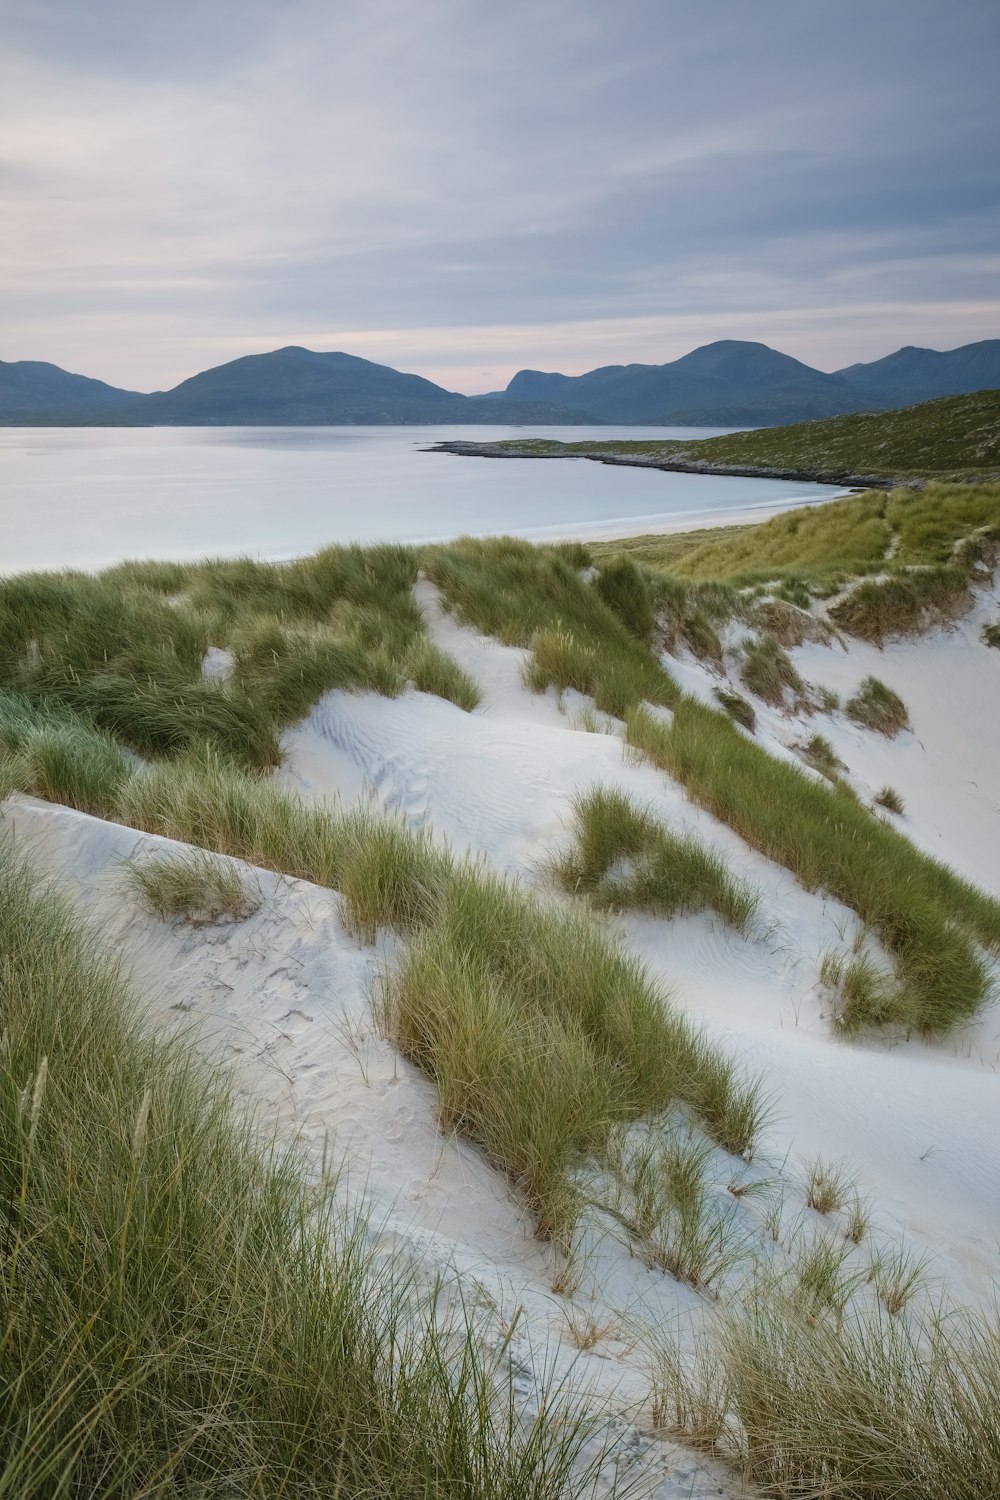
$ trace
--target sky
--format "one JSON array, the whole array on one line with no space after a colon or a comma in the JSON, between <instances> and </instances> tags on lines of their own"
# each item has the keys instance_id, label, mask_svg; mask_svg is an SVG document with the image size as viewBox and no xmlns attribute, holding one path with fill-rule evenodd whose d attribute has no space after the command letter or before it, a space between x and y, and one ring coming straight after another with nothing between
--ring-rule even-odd
<instances>
[{"instance_id":1,"label":"sky","mask_svg":"<svg viewBox=\"0 0 1000 1500\"><path fill-rule=\"evenodd\" d=\"M345 351L419 373L465 393L499 389L523 366L576 373L607 363L663 362L720 337L758 339L826 370L881 356L906 343L945 349L1000 333L1000 0L304 0L0 0L0 359L41 359L136 390L164 389L202 368L288 344Z\"/></svg>"}]
</instances>

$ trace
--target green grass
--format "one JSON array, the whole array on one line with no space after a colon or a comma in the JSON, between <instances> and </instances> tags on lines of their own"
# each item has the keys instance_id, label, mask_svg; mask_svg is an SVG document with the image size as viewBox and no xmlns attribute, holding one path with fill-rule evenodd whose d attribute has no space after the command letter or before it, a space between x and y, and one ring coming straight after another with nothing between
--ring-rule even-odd
<instances>
[{"instance_id":1,"label":"green grass","mask_svg":"<svg viewBox=\"0 0 1000 1500\"><path fill-rule=\"evenodd\" d=\"M339 890L347 924L369 942L380 928L393 928L409 940L382 1002L383 1025L401 1049L436 1080L444 1118L471 1137L526 1195L543 1234L566 1222L570 1171L597 1150L614 1123L656 1113L678 1102L686 1104L727 1151L752 1153L765 1115L758 1088L722 1053L678 1015L644 970L587 914L548 906L483 869L457 864L423 835L365 810L344 813L314 805L207 752L199 758L130 770L124 781L109 786L99 814L137 828ZM33 792L23 754L11 754L7 782ZM47 789L64 801L72 784ZM502 1070L490 1060L503 1055Z\"/></svg>"},{"instance_id":2,"label":"green grass","mask_svg":"<svg viewBox=\"0 0 1000 1500\"><path fill-rule=\"evenodd\" d=\"M638 807L624 792L598 787L573 799L573 845L553 862L553 874L566 891L587 895L597 906L620 910L640 910L664 917L711 909L742 934L749 932L760 908L760 896L747 880L733 876L722 857L691 836L676 834L649 812Z\"/></svg>"},{"instance_id":3,"label":"green grass","mask_svg":"<svg viewBox=\"0 0 1000 1500\"><path fill-rule=\"evenodd\" d=\"M1000 1330L995 1323L961 1312L910 1322L870 1306L841 1318L819 1316L774 1292L756 1297L727 1320L717 1345L728 1383L728 1414L744 1474L767 1495L804 1497L821 1493L849 1500L973 1500L1000 1491L1000 1431L994 1394L1000 1381Z\"/></svg>"},{"instance_id":4,"label":"green grass","mask_svg":"<svg viewBox=\"0 0 1000 1500\"><path fill-rule=\"evenodd\" d=\"M259 887L248 872L243 872L231 861L197 850L155 853L140 860L128 861L125 866L127 883L135 890L146 910L161 920L182 920L197 926L224 920L239 921L246 919L259 909L262 899Z\"/></svg>"},{"instance_id":5,"label":"green grass","mask_svg":"<svg viewBox=\"0 0 1000 1500\"><path fill-rule=\"evenodd\" d=\"M482 694L478 684L447 654L428 640L420 640L413 649L407 664L410 677L416 690L447 699L466 711L471 712L481 704Z\"/></svg>"},{"instance_id":6,"label":"green grass","mask_svg":"<svg viewBox=\"0 0 1000 1500\"><path fill-rule=\"evenodd\" d=\"M711 1190L706 1171L712 1154L712 1142L673 1122L646 1132L617 1131L612 1141L608 1164L611 1180L608 1205L615 1218L627 1230L632 1247L648 1267L661 1269L698 1290L724 1279L746 1254L745 1236L738 1231L736 1204Z\"/></svg>"},{"instance_id":7,"label":"green grass","mask_svg":"<svg viewBox=\"0 0 1000 1500\"><path fill-rule=\"evenodd\" d=\"M830 619L847 633L880 645L887 639L918 635L935 626L945 625L965 614L973 603L969 571L956 563L922 567L885 578L861 582L829 610Z\"/></svg>"},{"instance_id":8,"label":"green grass","mask_svg":"<svg viewBox=\"0 0 1000 1500\"><path fill-rule=\"evenodd\" d=\"M771 707L785 707L787 692L798 698L804 691L805 685L786 652L772 636L766 635L757 640L749 638L743 642L743 654L740 666L740 677L745 687Z\"/></svg>"},{"instance_id":9,"label":"green grass","mask_svg":"<svg viewBox=\"0 0 1000 1500\"><path fill-rule=\"evenodd\" d=\"M842 1163L828 1164L819 1159L810 1166L806 1181L806 1204L821 1214L826 1215L843 1208L854 1186Z\"/></svg>"},{"instance_id":10,"label":"green grass","mask_svg":"<svg viewBox=\"0 0 1000 1500\"><path fill-rule=\"evenodd\" d=\"M479 869L455 868L439 916L410 942L397 974L390 979L382 1010L384 1027L400 1050L435 1080L443 1120L478 1143L521 1189L543 1236L570 1234L579 1206L572 1173L589 1157L602 1159L613 1126L685 1104L726 1151L751 1153L766 1113L760 1093L721 1052L677 1014L642 965L582 911L544 905L508 881Z\"/></svg>"},{"instance_id":11,"label":"green grass","mask_svg":"<svg viewBox=\"0 0 1000 1500\"><path fill-rule=\"evenodd\" d=\"M3 1410L0 1490L21 1500L181 1495L258 1497L379 1494L401 1500L480 1495L498 1500L553 1500L566 1494L585 1434L578 1415L545 1392L539 1419L522 1424L502 1343L493 1354L472 1314L442 1312L435 1288L422 1292L416 1271L380 1252L364 1220L346 1207L329 1172L269 1143L233 1104L228 1074L197 1059L185 1042L153 1039L139 1024L140 998L60 899L12 861L7 851L0 862L0 999L4 1016L4 1053L0 1079L0 1171L4 1226L0 1249L0 1404Z\"/></svg>"},{"instance_id":12,"label":"green grass","mask_svg":"<svg viewBox=\"0 0 1000 1500\"><path fill-rule=\"evenodd\" d=\"M508 644L535 648L527 670L528 683L539 692L552 685L558 692L570 688L593 696L598 708L620 717L634 700L668 704L678 695L675 686L630 628L593 588L581 583L578 567L558 549L538 548L510 537L484 541L466 540L427 552L424 565L446 604L462 621Z\"/></svg>"},{"instance_id":13,"label":"green grass","mask_svg":"<svg viewBox=\"0 0 1000 1500\"><path fill-rule=\"evenodd\" d=\"M715 688L714 695L722 708L730 718L753 734L756 727L756 713L749 701L739 694L719 688Z\"/></svg>"},{"instance_id":14,"label":"green grass","mask_svg":"<svg viewBox=\"0 0 1000 1500\"><path fill-rule=\"evenodd\" d=\"M597 567L612 552L691 582L736 587L788 583L812 593L832 594L851 579L883 574L904 575L909 568L948 569L954 565L965 578L983 574L990 565L1000 522L1000 484L950 484L933 482L919 493L908 490L872 491L786 512L764 523L590 544ZM976 545L962 549L962 543L971 538Z\"/></svg>"},{"instance_id":15,"label":"green grass","mask_svg":"<svg viewBox=\"0 0 1000 1500\"><path fill-rule=\"evenodd\" d=\"M642 572L629 557L610 557L600 568L594 583L595 590L607 606L639 641L647 643L651 640L656 618L648 584Z\"/></svg>"},{"instance_id":16,"label":"green grass","mask_svg":"<svg viewBox=\"0 0 1000 1500\"><path fill-rule=\"evenodd\" d=\"M910 727L909 716L902 699L888 686L872 675L865 677L856 693L845 702L844 711L848 718L864 727L891 738Z\"/></svg>"},{"instance_id":17,"label":"green grass","mask_svg":"<svg viewBox=\"0 0 1000 1500\"><path fill-rule=\"evenodd\" d=\"M851 907L877 935L896 965L896 985L878 1001L877 1013L866 1016L858 1003L840 1020L846 1030L888 1021L931 1034L973 1014L989 993L989 972L977 944L1000 949L1000 905L947 868L917 851L906 839L833 787L816 782L787 764L776 760L736 730L723 715L685 698L675 709L669 727L641 709L632 712L627 721L627 741L685 786L690 797L733 828L748 844L790 869L806 890L822 890Z\"/></svg>"},{"instance_id":18,"label":"green grass","mask_svg":"<svg viewBox=\"0 0 1000 1500\"><path fill-rule=\"evenodd\" d=\"M815 733L801 748L800 752L807 763L831 780L835 780L843 766L827 738Z\"/></svg>"},{"instance_id":19,"label":"green grass","mask_svg":"<svg viewBox=\"0 0 1000 1500\"><path fill-rule=\"evenodd\" d=\"M1000 391L986 391L937 399L895 411L866 412L703 439L552 442L544 440L511 440L501 445L511 451L559 455L609 454L726 465L768 467L894 477L940 475L1000 475Z\"/></svg>"},{"instance_id":20,"label":"green grass","mask_svg":"<svg viewBox=\"0 0 1000 1500\"><path fill-rule=\"evenodd\" d=\"M68 709L145 758L183 758L206 744L244 768L266 769L280 763L280 731L304 717L322 694L333 689L399 695L409 682L471 709L478 701L478 690L465 673L427 639L423 616L411 596L420 561L413 548L331 548L289 564L268 564L242 559L188 565L130 563L100 574L24 574L0 581L0 691ZM236 661L230 679L205 680L201 666L209 645L231 650Z\"/></svg>"},{"instance_id":21,"label":"green grass","mask_svg":"<svg viewBox=\"0 0 1000 1500\"><path fill-rule=\"evenodd\" d=\"M982 639L985 644L990 647L1000 647L1000 622L993 622L985 625L982 630Z\"/></svg>"}]
</instances>

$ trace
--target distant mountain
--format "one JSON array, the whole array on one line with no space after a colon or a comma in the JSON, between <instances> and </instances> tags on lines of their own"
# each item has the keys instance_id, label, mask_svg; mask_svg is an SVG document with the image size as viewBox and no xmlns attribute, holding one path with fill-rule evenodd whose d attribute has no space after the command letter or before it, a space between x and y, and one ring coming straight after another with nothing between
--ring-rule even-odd
<instances>
[{"instance_id":1,"label":"distant mountain","mask_svg":"<svg viewBox=\"0 0 1000 1500\"><path fill-rule=\"evenodd\" d=\"M143 399L135 393L116 388L98 380L71 373L51 363L32 361L0 362L0 413L5 414L42 412L48 410L71 411L127 403Z\"/></svg>"},{"instance_id":2,"label":"distant mountain","mask_svg":"<svg viewBox=\"0 0 1000 1500\"><path fill-rule=\"evenodd\" d=\"M21 423L31 419L57 424L152 426L514 424L586 424L586 416L546 404L499 397L470 397L450 392L428 380L343 353L319 353L292 346L265 354L246 356L197 374L168 391L136 396L89 380L81 383L108 393L99 403L85 391L55 381L49 403L7 404L0 390L0 423ZM65 382L83 381L49 366ZM67 400L63 391L77 393Z\"/></svg>"},{"instance_id":3,"label":"distant mountain","mask_svg":"<svg viewBox=\"0 0 1000 1500\"><path fill-rule=\"evenodd\" d=\"M854 364L836 373L861 395L868 396L884 407L901 407L908 404L947 395L967 394L982 390L1000 388L1000 339L978 341L946 352L911 346L907 346L875 362Z\"/></svg>"},{"instance_id":4,"label":"distant mountain","mask_svg":"<svg viewBox=\"0 0 1000 1500\"><path fill-rule=\"evenodd\" d=\"M319 353L295 346L240 358L194 375L171 390L145 395L126 391L41 363L0 364L0 425L41 424L62 425L560 425L619 424L764 427L904 406L938 396L1000 387L1000 340L988 340L944 352L907 347L880 360L827 374L761 343L723 339L662 365L634 364L603 367L578 376L522 369L502 392L468 398L423 378L341 352Z\"/></svg>"},{"instance_id":5,"label":"distant mountain","mask_svg":"<svg viewBox=\"0 0 1000 1500\"><path fill-rule=\"evenodd\" d=\"M858 408L857 392L837 376L826 374L760 343L726 340L703 346L674 361L661 365L606 366L576 377L527 370L517 373L506 389L509 396L521 399L549 400L587 413L593 420L658 425L767 425L841 414Z\"/></svg>"}]
</instances>

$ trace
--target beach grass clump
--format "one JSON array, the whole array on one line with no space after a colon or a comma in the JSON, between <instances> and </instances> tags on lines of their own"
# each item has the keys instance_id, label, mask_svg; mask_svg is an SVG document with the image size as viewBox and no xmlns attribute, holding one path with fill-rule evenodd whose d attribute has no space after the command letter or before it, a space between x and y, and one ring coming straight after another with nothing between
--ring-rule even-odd
<instances>
[{"instance_id":1,"label":"beach grass clump","mask_svg":"<svg viewBox=\"0 0 1000 1500\"><path fill-rule=\"evenodd\" d=\"M989 991L988 967L978 945L1000 950L1000 904L921 851L854 800L773 757L735 728L725 716L686 697L675 708L669 724L638 708L627 719L627 742L686 787L689 797L735 830L745 842L789 869L807 890L823 890L852 908L874 932L895 963L895 982L878 986L878 1024L891 1022L926 1033L939 1031L975 1013ZM847 1030L861 1023L862 1007L854 1005L842 1019Z\"/></svg>"},{"instance_id":2,"label":"beach grass clump","mask_svg":"<svg viewBox=\"0 0 1000 1500\"><path fill-rule=\"evenodd\" d=\"M891 738L911 727L906 706L897 693L873 675L867 675L858 690L845 704L845 713L855 723Z\"/></svg>"},{"instance_id":3,"label":"beach grass clump","mask_svg":"<svg viewBox=\"0 0 1000 1500\"><path fill-rule=\"evenodd\" d=\"M772 707L785 707L787 691L798 697L803 693L805 686L786 651L773 636L765 635L758 639L748 638L743 643L740 675L745 688Z\"/></svg>"},{"instance_id":4,"label":"beach grass clump","mask_svg":"<svg viewBox=\"0 0 1000 1500\"><path fill-rule=\"evenodd\" d=\"M839 628L852 635L879 645L887 639L918 635L931 628L949 623L967 612L972 603L969 569L956 562L895 573L887 577L862 581L829 609L829 617Z\"/></svg>"},{"instance_id":5,"label":"beach grass clump","mask_svg":"<svg viewBox=\"0 0 1000 1500\"><path fill-rule=\"evenodd\" d=\"M733 1446L748 1480L770 1495L830 1494L850 1500L976 1500L1000 1487L1000 1439L994 1398L1000 1373L1000 1328L991 1319L952 1309L947 1315L908 1319L891 1315L880 1303L855 1305L841 1317L820 1315L789 1292L761 1290L723 1318L717 1349L725 1365Z\"/></svg>"},{"instance_id":6,"label":"beach grass clump","mask_svg":"<svg viewBox=\"0 0 1000 1500\"><path fill-rule=\"evenodd\" d=\"M645 576L656 614L656 639L660 649L676 655L682 643L699 659L719 666L722 660L722 646L718 631L720 624L744 613L743 602L733 588L711 582L693 583L668 573L646 568Z\"/></svg>"},{"instance_id":7,"label":"beach grass clump","mask_svg":"<svg viewBox=\"0 0 1000 1500\"><path fill-rule=\"evenodd\" d=\"M843 1315L852 1294L865 1279L865 1272L851 1267L854 1248L851 1243L826 1232L810 1240L801 1238L794 1245L791 1267L795 1297L809 1312L816 1314L828 1311L838 1317Z\"/></svg>"},{"instance_id":8,"label":"beach grass clump","mask_svg":"<svg viewBox=\"0 0 1000 1500\"><path fill-rule=\"evenodd\" d=\"M749 701L741 695L721 688L717 688L713 691L715 697L724 711L735 721L751 733L756 729L756 713Z\"/></svg>"},{"instance_id":9,"label":"beach grass clump","mask_svg":"<svg viewBox=\"0 0 1000 1500\"><path fill-rule=\"evenodd\" d=\"M229 762L209 752L178 762L159 763L136 772L123 786L114 809L105 814L126 825L248 862L260 867L325 886L336 886L343 869L343 830L340 814L322 805L311 804L270 779L242 772Z\"/></svg>"},{"instance_id":10,"label":"beach grass clump","mask_svg":"<svg viewBox=\"0 0 1000 1500\"><path fill-rule=\"evenodd\" d=\"M901 1243L890 1248L877 1251L872 1257L868 1277L875 1289L879 1299L891 1316L898 1317L926 1283L927 1262L925 1257L915 1255Z\"/></svg>"},{"instance_id":11,"label":"beach grass clump","mask_svg":"<svg viewBox=\"0 0 1000 1500\"><path fill-rule=\"evenodd\" d=\"M827 1215L842 1208L853 1188L854 1184L843 1163L824 1163L822 1159L817 1159L808 1169L806 1181L806 1204L821 1214Z\"/></svg>"},{"instance_id":12,"label":"beach grass clump","mask_svg":"<svg viewBox=\"0 0 1000 1500\"><path fill-rule=\"evenodd\" d=\"M743 934L748 933L760 908L760 895L747 880L732 875L723 857L691 835L677 834L649 811L638 807L623 791L597 787L573 799L573 845L553 863L553 874L566 891L587 895L599 907L620 910L639 910L666 917L705 910L713 911Z\"/></svg>"},{"instance_id":13,"label":"beach grass clump","mask_svg":"<svg viewBox=\"0 0 1000 1500\"><path fill-rule=\"evenodd\" d=\"M981 633L981 637L984 643L989 647L1000 648L1000 621L988 623L984 625Z\"/></svg>"},{"instance_id":14,"label":"beach grass clump","mask_svg":"<svg viewBox=\"0 0 1000 1500\"><path fill-rule=\"evenodd\" d=\"M472 712L482 703L482 693L478 684L452 657L428 640L420 639L413 648L407 661L407 670L414 687L419 691L432 694L450 701L467 712Z\"/></svg>"},{"instance_id":15,"label":"beach grass clump","mask_svg":"<svg viewBox=\"0 0 1000 1500\"><path fill-rule=\"evenodd\" d=\"M619 641L590 643L587 639L558 626L537 632L532 641L532 653L524 667L524 681L532 691L543 692L551 686L561 693L569 688L593 698L596 708L620 719L636 702L646 702L665 707L675 699L676 689L651 655Z\"/></svg>"},{"instance_id":16,"label":"beach grass clump","mask_svg":"<svg viewBox=\"0 0 1000 1500\"><path fill-rule=\"evenodd\" d=\"M137 894L146 910L162 921L182 921L198 926L225 921L236 922L245 920L259 910L263 899L259 885L249 871L242 870L230 859L208 854L205 850L192 849L183 851L155 852L151 856L125 862L127 883Z\"/></svg>"},{"instance_id":17,"label":"beach grass clump","mask_svg":"<svg viewBox=\"0 0 1000 1500\"><path fill-rule=\"evenodd\" d=\"M582 1418L546 1390L537 1419L522 1422L504 1350L489 1353L488 1332L454 1302L451 1316L414 1269L380 1249L364 1218L349 1208L328 1169L318 1172L292 1147L273 1144L234 1102L228 1074L197 1059L186 1042L153 1038L139 1026L139 997L60 898L12 861L7 850L0 869L4 1066L0 1073L0 1178L5 1207L0 1280L4 1335L0 1347L4 1487L18 1497L91 1496L382 1494L396 1500L482 1495L494 1500L554 1500L587 1476Z\"/></svg>"},{"instance_id":18,"label":"beach grass clump","mask_svg":"<svg viewBox=\"0 0 1000 1500\"><path fill-rule=\"evenodd\" d=\"M879 966L868 952L862 951L845 966L839 988L834 1015L834 1023L837 1030L847 1035L856 1034L891 1022L895 1017L896 1002L890 976Z\"/></svg>"},{"instance_id":19,"label":"beach grass clump","mask_svg":"<svg viewBox=\"0 0 1000 1500\"><path fill-rule=\"evenodd\" d=\"M732 1061L675 1012L639 962L584 913L543 904L507 880L477 867L455 866L438 916L410 940L397 970L389 975L381 1009L382 1026L401 1051L434 1079L443 1119L472 1138L523 1192L543 1236L570 1234L579 1207L572 1172L589 1158L602 1160L613 1125L660 1114L677 1103L687 1106L724 1150L751 1153L767 1114L758 1084L745 1078Z\"/></svg>"},{"instance_id":20,"label":"beach grass clump","mask_svg":"<svg viewBox=\"0 0 1000 1500\"><path fill-rule=\"evenodd\" d=\"M759 1263L740 1293L713 1304L688 1348L670 1331L654 1330L654 1418L676 1436L730 1460L757 1494L779 1497L831 1496L843 1500L975 1500L1000 1489L1000 1428L994 1396L1000 1379L1000 1327L995 1310L986 1313L915 1300L922 1268L904 1251L885 1256L889 1282L904 1287L902 1304L892 1313L881 1296L868 1292L866 1272L853 1264L854 1248L824 1237L796 1244L784 1268Z\"/></svg>"},{"instance_id":21,"label":"beach grass clump","mask_svg":"<svg viewBox=\"0 0 1000 1500\"><path fill-rule=\"evenodd\" d=\"M875 805L901 817L905 811L904 801L899 791L889 785L884 785L873 799Z\"/></svg>"},{"instance_id":22,"label":"beach grass clump","mask_svg":"<svg viewBox=\"0 0 1000 1500\"><path fill-rule=\"evenodd\" d=\"M801 754L809 765L831 780L839 775L842 765L829 741L823 735L815 734L801 747Z\"/></svg>"}]
</instances>

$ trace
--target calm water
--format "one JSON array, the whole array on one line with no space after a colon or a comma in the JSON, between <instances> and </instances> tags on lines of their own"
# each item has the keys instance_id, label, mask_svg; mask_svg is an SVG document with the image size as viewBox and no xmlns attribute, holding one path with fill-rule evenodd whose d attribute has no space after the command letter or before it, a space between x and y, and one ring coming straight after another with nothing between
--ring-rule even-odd
<instances>
[{"instance_id":1,"label":"calm water","mask_svg":"<svg viewBox=\"0 0 1000 1500\"><path fill-rule=\"evenodd\" d=\"M773 481L685 475L599 465L583 460L495 461L419 452L426 444L448 439L489 440L517 435L578 439L708 436L707 428L329 428L0 429L0 572L70 566L93 569L126 558L191 558L245 554L274 559L304 554L330 542L435 539L461 534L582 535L701 525L723 514L778 508L835 494L829 487Z\"/></svg>"}]
</instances>

